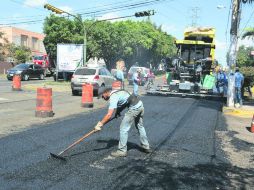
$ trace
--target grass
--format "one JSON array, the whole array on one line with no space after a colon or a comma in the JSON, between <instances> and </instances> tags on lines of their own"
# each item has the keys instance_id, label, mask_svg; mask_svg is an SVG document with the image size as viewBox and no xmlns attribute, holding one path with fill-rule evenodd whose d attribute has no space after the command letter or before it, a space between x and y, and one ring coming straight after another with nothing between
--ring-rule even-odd
<instances>
[{"instance_id":1,"label":"grass","mask_svg":"<svg viewBox=\"0 0 254 190\"><path fill-rule=\"evenodd\" d=\"M2 79L6 78L6 74L0 74L0 78Z\"/></svg>"},{"instance_id":2,"label":"grass","mask_svg":"<svg viewBox=\"0 0 254 190\"><path fill-rule=\"evenodd\" d=\"M35 91L38 89L36 88L41 88L43 87L48 88L52 88L52 91L55 92L69 92L71 90L70 86L70 82L61 81L63 82L55 81L48 81L44 82L35 84L29 84L23 85L23 88L27 90Z\"/></svg>"}]
</instances>

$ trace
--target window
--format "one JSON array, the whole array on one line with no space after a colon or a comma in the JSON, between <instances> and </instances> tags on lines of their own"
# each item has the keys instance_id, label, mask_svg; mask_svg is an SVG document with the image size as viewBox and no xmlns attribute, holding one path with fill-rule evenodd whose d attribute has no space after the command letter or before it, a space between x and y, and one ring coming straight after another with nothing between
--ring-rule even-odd
<instances>
[{"instance_id":1,"label":"window","mask_svg":"<svg viewBox=\"0 0 254 190\"><path fill-rule=\"evenodd\" d=\"M32 49L34 50L38 50L39 48L38 42L38 38L32 37Z\"/></svg>"},{"instance_id":2,"label":"window","mask_svg":"<svg viewBox=\"0 0 254 190\"><path fill-rule=\"evenodd\" d=\"M110 72L106 69L105 68L106 75L111 76L112 76Z\"/></svg>"},{"instance_id":3,"label":"window","mask_svg":"<svg viewBox=\"0 0 254 190\"><path fill-rule=\"evenodd\" d=\"M95 69L81 68L83 69L78 69L75 71L75 75L95 75L96 71Z\"/></svg>"},{"instance_id":4,"label":"window","mask_svg":"<svg viewBox=\"0 0 254 190\"><path fill-rule=\"evenodd\" d=\"M26 35L21 35L21 46L29 47L28 46L28 36Z\"/></svg>"},{"instance_id":5,"label":"window","mask_svg":"<svg viewBox=\"0 0 254 190\"><path fill-rule=\"evenodd\" d=\"M107 74L104 68L101 68L99 71L99 75L107 75Z\"/></svg>"}]
</instances>

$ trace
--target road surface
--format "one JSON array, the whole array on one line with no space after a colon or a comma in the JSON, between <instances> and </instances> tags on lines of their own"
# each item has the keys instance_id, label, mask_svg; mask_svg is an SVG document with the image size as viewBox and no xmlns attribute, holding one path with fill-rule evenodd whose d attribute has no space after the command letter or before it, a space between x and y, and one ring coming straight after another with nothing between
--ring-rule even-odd
<instances>
[{"instance_id":1,"label":"road surface","mask_svg":"<svg viewBox=\"0 0 254 190\"><path fill-rule=\"evenodd\" d=\"M106 112L106 108L91 112L74 115L42 124L35 125L30 129L0 138L1 147L0 168L0 189L45 189L49 190L78 189L193 189L252 189L254 176L253 168L242 168L234 166L229 162L221 147L221 139L217 138L217 133L225 132L226 126L221 111L221 103L213 101L179 98L144 96L142 99L145 107L145 114L144 123L153 151L152 155L143 153L139 145L138 133L134 127L129 131L128 150L128 156L124 158L113 158L109 154L116 149L118 143L120 119L115 120L105 126L102 131L91 136L65 154L67 162L56 160L48 157L50 152L58 153L84 134L90 131Z\"/></svg>"}]
</instances>

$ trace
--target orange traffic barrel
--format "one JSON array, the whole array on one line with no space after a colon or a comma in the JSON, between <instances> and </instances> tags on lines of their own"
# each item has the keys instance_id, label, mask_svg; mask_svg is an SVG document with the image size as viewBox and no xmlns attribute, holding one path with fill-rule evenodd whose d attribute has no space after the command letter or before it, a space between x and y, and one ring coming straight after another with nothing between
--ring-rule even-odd
<instances>
[{"instance_id":1,"label":"orange traffic barrel","mask_svg":"<svg viewBox=\"0 0 254 190\"><path fill-rule=\"evenodd\" d=\"M52 88L37 88L36 108L35 115L37 117L44 117L42 118L49 117L53 117L54 114L52 110Z\"/></svg>"},{"instance_id":2,"label":"orange traffic barrel","mask_svg":"<svg viewBox=\"0 0 254 190\"><path fill-rule=\"evenodd\" d=\"M252 133L254 133L254 114L253 116L251 124L250 131Z\"/></svg>"},{"instance_id":3,"label":"orange traffic barrel","mask_svg":"<svg viewBox=\"0 0 254 190\"><path fill-rule=\"evenodd\" d=\"M82 99L81 106L83 107L92 108L93 106L93 85L88 83L86 83L82 85Z\"/></svg>"},{"instance_id":4,"label":"orange traffic barrel","mask_svg":"<svg viewBox=\"0 0 254 190\"><path fill-rule=\"evenodd\" d=\"M122 82L120 81L114 81L112 84L112 90L121 90L122 88Z\"/></svg>"},{"instance_id":5,"label":"orange traffic barrel","mask_svg":"<svg viewBox=\"0 0 254 190\"><path fill-rule=\"evenodd\" d=\"M12 86L12 90L17 91L21 91L21 76L19 75L14 75L13 78Z\"/></svg>"}]
</instances>

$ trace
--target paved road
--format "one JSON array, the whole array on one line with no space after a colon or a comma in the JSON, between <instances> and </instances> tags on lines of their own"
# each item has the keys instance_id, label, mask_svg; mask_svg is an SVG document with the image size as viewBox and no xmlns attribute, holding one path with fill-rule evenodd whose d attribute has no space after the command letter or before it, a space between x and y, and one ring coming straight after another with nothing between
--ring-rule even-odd
<instances>
[{"instance_id":1,"label":"paved road","mask_svg":"<svg viewBox=\"0 0 254 190\"><path fill-rule=\"evenodd\" d=\"M49 152L57 153L81 136L91 130L94 125L107 110L103 109L94 112L84 113L36 126L26 131L0 138L0 150L1 154L0 161L0 189L70 189L188 189L238 189L242 188L250 190L253 185L253 170L234 167L227 161L227 157L221 149L220 142L216 137L216 133L225 130L225 124L220 111L221 103L212 101L176 98L145 96L143 100L145 107L145 124L148 136L154 152L148 155L142 152L139 146L138 134L134 128L130 131L128 145L128 157L115 159L110 156L110 152L116 149L118 141L120 119L116 120L106 126L102 132L93 135L67 153L68 162L63 162L48 158Z\"/></svg>"},{"instance_id":2,"label":"paved road","mask_svg":"<svg viewBox=\"0 0 254 190\"><path fill-rule=\"evenodd\" d=\"M10 81L5 78L0 78L0 94L2 93L9 92L12 87L12 81ZM28 81L21 81L21 85L28 84L33 84L40 83L43 81L41 80L35 79L31 79ZM53 81L53 77L47 77L46 76L45 81Z\"/></svg>"}]
</instances>

